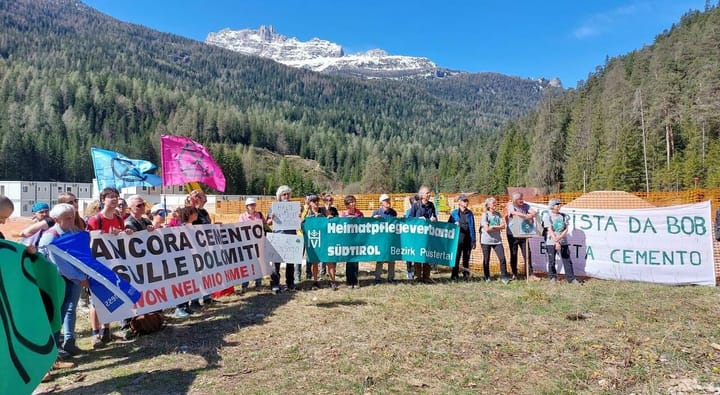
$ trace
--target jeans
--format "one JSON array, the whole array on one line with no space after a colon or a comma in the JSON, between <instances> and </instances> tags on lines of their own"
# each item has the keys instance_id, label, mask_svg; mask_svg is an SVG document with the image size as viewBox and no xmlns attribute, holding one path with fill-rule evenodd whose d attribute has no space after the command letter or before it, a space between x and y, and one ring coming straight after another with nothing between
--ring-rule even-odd
<instances>
[{"instance_id":1,"label":"jeans","mask_svg":"<svg viewBox=\"0 0 720 395\"><path fill-rule=\"evenodd\" d=\"M346 277L347 285L358 285L359 266L359 262L346 262Z\"/></svg>"},{"instance_id":2,"label":"jeans","mask_svg":"<svg viewBox=\"0 0 720 395\"><path fill-rule=\"evenodd\" d=\"M455 266L452 268L451 279L459 279L459 266L461 262L461 258L462 256L463 277L469 277L469 266L470 256L472 249L472 243L468 236L466 239L459 243L456 258Z\"/></svg>"},{"instance_id":3,"label":"jeans","mask_svg":"<svg viewBox=\"0 0 720 395\"><path fill-rule=\"evenodd\" d=\"M388 261L388 274L387 276L388 282L394 281L395 275L395 261ZM383 264L387 262L376 262L375 271L375 283L380 282L382 274Z\"/></svg>"},{"instance_id":4,"label":"jeans","mask_svg":"<svg viewBox=\"0 0 720 395\"><path fill-rule=\"evenodd\" d=\"M502 278L507 278L506 259L504 255L504 250L502 244L481 244L482 248L483 256L483 270L485 278L488 279L490 278L490 272L489 265L491 249L494 249L497 256L499 260L499 264Z\"/></svg>"},{"instance_id":5,"label":"jeans","mask_svg":"<svg viewBox=\"0 0 720 395\"><path fill-rule=\"evenodd\" d=\"M568 282L572 282L575 277L571 259L570 258L570 253L568 245L561 245L560 250L561 259L564 267L565 277ZM547 244L546 248L548 268L548 278L557 278L556 262L555 258L556 254L555 244Z\"/></svg>"},{"instance_id":6,"label":"jeans","mask_svg":"<svg viewBox=\"0 0 720 395\"><path fill-rule=\"evenodd\" d=\"M80 285L64 277L63 277L66 286L64 298L61 307L60 312L62 319L62 331L63 333L62 338L60 332L55 333L55 341L58 346L62 346L65 341L75 338L76 312L79 299L82 289Z\"/></svg>"},{"instance_id":7,"label":"jeans","mask_svg":"<svg viewBox=\"0 0 720 395\"><path fill-rule=\"evenodd\" d=\"M507 233L507 238L509 247L510 255L510 267L513 274L517 276L518 274L518 248L522 254L525 265L528 266L526 275L533 276L533 270L531 265L527 265L526 245L527 245L525 238L514 238L511 234Z\"/></svg>"}]
</instances>

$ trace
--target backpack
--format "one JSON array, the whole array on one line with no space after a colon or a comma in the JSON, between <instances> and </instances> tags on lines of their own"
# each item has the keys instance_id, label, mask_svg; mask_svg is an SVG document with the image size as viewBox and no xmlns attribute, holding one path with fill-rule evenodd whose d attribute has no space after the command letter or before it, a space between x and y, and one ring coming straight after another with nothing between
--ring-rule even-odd
<instances>
[{"instance_id":1,"label":"backpack","mask_svg":"<svg viewBox=\"0 0 720 395\"><path fill-rule=\"evenodd\" d=\"M140 335L148 334L160 331L165 327L165 316L160 312L151 312L153 313L148 313L135 317L130 320L130 328L133 333Z\"/></svg>"}]
</instances>

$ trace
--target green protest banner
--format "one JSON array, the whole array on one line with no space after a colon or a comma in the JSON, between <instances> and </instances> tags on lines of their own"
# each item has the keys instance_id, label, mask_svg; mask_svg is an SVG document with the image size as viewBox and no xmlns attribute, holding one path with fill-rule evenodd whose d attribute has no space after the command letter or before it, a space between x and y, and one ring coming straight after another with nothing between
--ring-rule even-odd
<instances>
[{"instance_id":1,"label":"green protest banner","mask_svg":"<svg viewBox=\"0 0 720 395\"><path fill-rule=\"evenodd\" d=\"M3 336L0 345L0 394L14 394L31 393L56 359L57 351L52 333L59 330L61 324L60 309L65 293L65 282L59 275L56 267L40 255L27 254L23 245L0 239L0 332Z\"/></svg>"},{"instance_id":2,"label":"green protest banner","mask_svg":"<svg viewBox=\"0 0 720 395\"><path fill-rule=\"evenodd\" d=\"M454 266L459 234L457 225L440 222L433 222L418 218L386 219L364 218L306 218L303 229L309 262L345 262L405 260L415 262Z\"/></svg>"}]
</instances>

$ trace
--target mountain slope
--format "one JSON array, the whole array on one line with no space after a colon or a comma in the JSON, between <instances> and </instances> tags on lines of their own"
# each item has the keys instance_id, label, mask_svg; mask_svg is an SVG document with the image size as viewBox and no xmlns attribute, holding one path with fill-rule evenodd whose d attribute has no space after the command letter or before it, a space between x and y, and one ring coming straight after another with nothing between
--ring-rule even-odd
<instances>
[{"instance_id":1,"label":"mountain slope","mask_svg":"<svg viewBox=\"0 0 720 395\"><path fill-rule=\"evenodd\" d=\"M628 191L667 190L700 187L720 187L720 36L720 9L709 6L706 12L690 11L673 28L658 35L653 44L625 55L610 59L575 90L569 91L543 103L536 112L509 125L503 132L506 137L497 162L497 173L501 184L509 182L540 186L546 189L589 190L619 189Z\"/></svg>"},{"instance_id":2,"label":"mountain slope","mask_svg":"<svg viewBox=\"0 0 720 395\"><path fill-rule=\"evenodd\" d=\"M487 114L443 97L430 95L425 87L393 81L360 80L290 68L265 59L243 55L184 38L117 21L73 0L21 0L0 2L0 161L5 164L1 177L8 179L36 179L89 180L93 175L88 153L91 145L119 151L129 156L159 161L158 142L160 133L183 134L213 147L216 153L227 155L225 173L232 173L231 193L270 191L281 182L292 182L300 189L315 188L296 174L284 174L280 170L270 173L256 165L248 145L282 154L296 155L315 160L339 181L352 183L376 172L372 163L383 163L387 190L408 191L439 176L446 188L480 188L487 176L492 159L476 155L488 144L496 144L494 133L498 120L496 112ZM380 161L368 162L371 157Z\"/></svg>"},{"instance_id":3,"label":"mountain slope","mask_svg":"<svg viewBox=\"0 0 720 395\"><path fill-rule=\"evenodd\" d=\"M393 55L388 55L385 51L378 49L356 54L346 54L340 45L316 38L305 42L276 33L272 26L261 26L258 30L248 29L234 31L229 29L209 33L205 41L206 43L245 54L271 59L288 66L307 69L320 72L369 78L403 79L428 78L449 75L449 71L440 68L427 58Z\"/></svg>"}]
</instances>

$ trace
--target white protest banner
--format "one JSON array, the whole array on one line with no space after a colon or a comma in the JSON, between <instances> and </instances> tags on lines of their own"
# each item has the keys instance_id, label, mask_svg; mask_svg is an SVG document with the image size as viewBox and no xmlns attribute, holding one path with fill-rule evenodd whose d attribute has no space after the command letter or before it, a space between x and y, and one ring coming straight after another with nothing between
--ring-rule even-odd
<instances>
[{"instance_id":1,"label":"white protest banner","mask_svg":"<svg viewBox=\"0 0 720 395\"><path fill-rule=\"evenodd\" d=\"M270 253L266 252L266 257L273 262L283 262L298 263L302 262L304 249L304 242L302 236L288 234L274 233L268 233L266 237L268 241L268 249L272 250Z\"/></svg>"},{"instance_id":2,"label":"white protest banner","mask_svg":"<svg viewBox=\"0 0 720 395\"><path fill-rule=\"evenodd\" d=\"M104 323L115 321L152 311L173 307L182 302L209 294L214 291L262 277L263 273L267 273L269 263L264 260L265 231L259 222L244 222L235 224L182 226L159 229L151 232L143 231L130 235L92 234L91 253L98 260L136 288L142 295L135 305L117 309L111 313L100 303L95 303L100 321Z\"/></svg>"},{"instance_id":3,"label":"white protest banner","mask_svg":"<svg viewBox=\"0 0 720 395\"><path fill-rule=\"evenodd\" d=\"M564 208L560 211L567 215L570 223L568 241L575 274L605 279L638 281L679 285L684 284L715 285L715 272L712 239L711 208L708 201L695 204L655 208L614 210ZM545 240L540 238L529 239L534 270L547 271ZM543 205L531 204L542 216L549 209ZM562 272L561 259L556 259L558 272Z\"/></svg>"},{"instance_id":4,"label":"white protest banner","mask_svg":"<svg viewBox=\"0 0 720 395\"><path fill-rule=\"evenodd\" d=\"M301 211L301 206L299 202L273 202L270 209L268 216L272 216L272 225L273 231L284 230L299 230L301 223L300 213Z\"/></svg>"}]
</instances>

